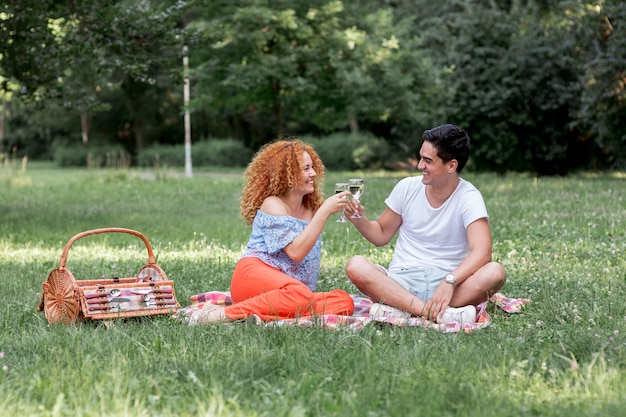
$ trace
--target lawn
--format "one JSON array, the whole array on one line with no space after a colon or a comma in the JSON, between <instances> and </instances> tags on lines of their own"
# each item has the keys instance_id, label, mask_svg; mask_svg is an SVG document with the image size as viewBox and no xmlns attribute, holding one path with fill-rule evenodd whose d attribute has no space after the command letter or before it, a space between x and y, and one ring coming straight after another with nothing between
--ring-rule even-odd
<instances>
[{"instance_id":1,"label":"lawn","mask_svg":"<svg viewBox=\"0 0 626 417\"><path fill-rule=\"evenodd\" d=\"M192 179L170 170L60 170L45 166L29 167L25 172L0 168L0 416L487 416L622 416L626 405L626 180L624 175L584 174L563 178L538 178L519 174L503 176L470 173L463 175L482 191L489 211L494 243L494 259L504 264L509 278L502 291L506 296L532 299L522 314L507 314L491 305L492 326L469 333L444 334L433 330L371 324L360 330L289 327L271 328L242 324L188 327L166 316L116 321L111 325L92 320L69 326L49 324L37 309L43 281L56 266L66 241L79 232L104 227L123 227L137 230L148 237L160 265L175 283L178 301L187 306L191 295L210 290L228 290L230 275L250 232L238 215L238 198L242 183L241 171L196 172ZM80 239L71 248L66 264L78 280L132 274L146 262L146 248L138 238L124 234L104 234ZM389 262L393 245L375 249L348 224L338 224L333 217L324 230L324 251L319 290L341 288L356 292L345 277L343 267L351 255L361 253L383 264ZM365 177L366 187L362 201L370 218L382 212L386 195L400 178L414 173L364 172L334 172L327 175L324 191L330 196L334 182L359 175Z\"/></svg>"}]
</instances>

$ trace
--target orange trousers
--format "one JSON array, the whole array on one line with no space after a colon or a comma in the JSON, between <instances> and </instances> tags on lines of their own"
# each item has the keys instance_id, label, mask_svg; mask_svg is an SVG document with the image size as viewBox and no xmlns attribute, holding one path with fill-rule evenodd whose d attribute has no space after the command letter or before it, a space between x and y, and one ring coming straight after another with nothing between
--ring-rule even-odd
<instances>
[{"instance_id":1,"label":"orange trousers","mask_svg":"<svg viewBox=\"0 0 626 417\"><path fill-rule=\"evenodd\" d=\"M330 314L351 315L354 310L354 304L350 295L346 292L339 289L328 292L313 292L303 283L256 258L247 257L241 259L236 265L231 282L231 296L234 303L225 309L226 316L230 319L240 319L255 314L266 321L304 316Z\"/></svg>"}]
</instances>

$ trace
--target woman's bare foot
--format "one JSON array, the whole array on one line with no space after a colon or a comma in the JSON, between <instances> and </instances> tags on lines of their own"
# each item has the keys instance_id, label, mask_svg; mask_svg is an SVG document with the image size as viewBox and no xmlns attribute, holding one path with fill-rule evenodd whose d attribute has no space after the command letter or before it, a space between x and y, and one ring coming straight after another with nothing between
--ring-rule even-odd
<instances>
[{"instance_id":1,"label":"woman's bare foot","mask_svg":"<svg viewBox=\"0 0 626 417\"><path fill-rule=\"evenodd\" d=\"M228 320L228 318L224 312L225 307L218 305L208 305L203 308L192 313L189 319L189 325L192 326L200 324L212 323L219 322L223 322Z\"/></svg>"}]
</instances>

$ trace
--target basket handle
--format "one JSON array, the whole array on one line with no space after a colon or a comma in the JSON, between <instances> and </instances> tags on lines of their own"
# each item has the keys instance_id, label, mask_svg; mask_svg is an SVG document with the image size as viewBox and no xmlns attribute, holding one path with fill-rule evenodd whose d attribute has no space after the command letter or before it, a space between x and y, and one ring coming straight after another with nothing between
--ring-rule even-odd
<instances>
[{"instance_id":1,"label":"basket handle","mask_svg":"<svg viewBox=\"0 0 626 417\"><path fill-rule=\"evenodd\" d=\"M146 237L141 233L132 229L120 228L101 228L82 232L77 234L70 239L64 248L59 263L59 269L65 269L68 252L74 242L81 238L92 235L112 232L117 233L127 233L139 237L144 243L148 252L148 265L154 265L156 262L151 245Z\"/></svg>"}]
</instances>

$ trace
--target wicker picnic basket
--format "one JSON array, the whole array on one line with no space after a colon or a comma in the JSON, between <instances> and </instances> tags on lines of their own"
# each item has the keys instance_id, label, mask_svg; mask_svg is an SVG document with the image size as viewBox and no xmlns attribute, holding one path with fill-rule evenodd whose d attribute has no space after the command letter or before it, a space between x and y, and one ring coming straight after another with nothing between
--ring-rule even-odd
<instances>
[{"instance_id":1,"label":"wicker picnic basket","mask_svg":"<svg viewBox=\"0 0 626 417\"><path fill-rule=\"evenodd\" d=\"M60 258L59 267L53 270L42 285L42 296L37 311L43 311L49 323L62 323L69 324L88 319L97 320L105 320L117 318L171 314L180 307L175 294L173 281L169 280L163 270L156 264L151 245L145 236L138 231L122 228L101 228L78 233L70 239L64 248ZM148 263L140 268L136 276L128 278L107 278L77 281L66 265L68 253L74 242L86 236L111 232L116 233L126 233L139 237L145 244L148 254Z\"/></svg>"}]
</instances>

